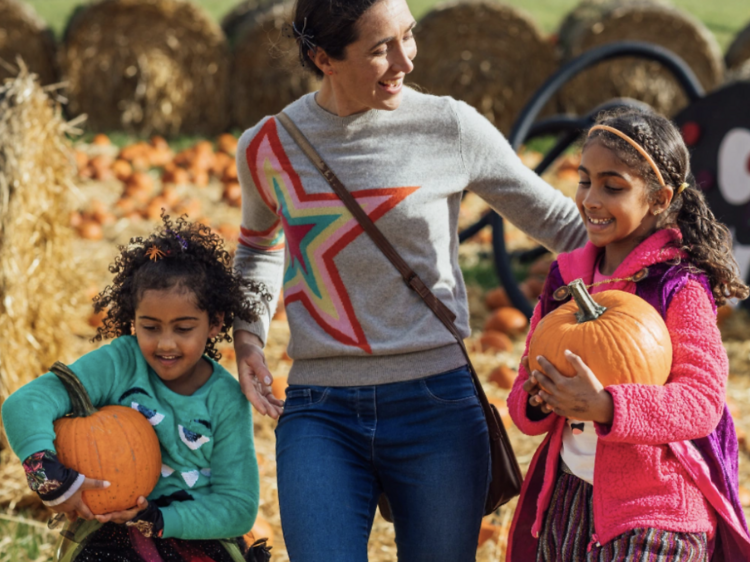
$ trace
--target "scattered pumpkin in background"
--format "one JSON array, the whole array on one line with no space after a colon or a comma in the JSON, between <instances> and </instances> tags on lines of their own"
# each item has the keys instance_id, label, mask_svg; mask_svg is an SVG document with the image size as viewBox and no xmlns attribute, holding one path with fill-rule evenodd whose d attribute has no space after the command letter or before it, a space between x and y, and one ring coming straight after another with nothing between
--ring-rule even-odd
<instances>
[{"instance_id":1,"label":"scattered pumpkin in background","mask_svg":"<svg viewBox=\"0 0 750 562\"><path fill-rule=\"evenodd\" d=\"M502 529L499 525L495 525L484 519L483 519L481 523L480 531L478 541L478 546L482 545L489 540L497 541L501 535Z\"/></svg>"},{"instance_id":2,"label":"scattered pumpkin in background","mask_svg":"<svg viewBox=\"0 0 750 562\"><path fill-rule=\"evenodd\" d=\"M672 359L672 349L670 336L662 317L653 307L640 297L623 291L609 290L591 296L581 280L576 280L567 286L574 298L540 320L529 344L529 362L531 370L545 371L535 358L539 355L543 356L565 376L575 376L575 370L563 354L567 349L578 355L605 387L616 384L633 383L662 385L666 382L670 372Z\"/></svg>"},{"instance_id":3,"label":"scattered pumpkin in background","mask_svg":"<svg viewBox=\"0 0 750 562\"><path fill-rule=\"evenodd\" d=\"M720 326L733 314L734 310L730 305L726 304L717 308L717 324Z\"/></svg>"},{"instance_id":4,"label":"scattered pumpkin in background","mask_svg":"<svg viewBox=\"0 0 750 562\"><path fill-rule=\"evenodd\" d=\"M479 339L480 347L482 352L495 351L510 351L514 348L512 342L506 334L498 331L485 331Z\"/></svg>"},{"instance_id":5,"label":"scattered pumpkin in background","mask_svg":"<svg viewBox=\"0 0 750 562\"><path fill-rule=\"evenodd\" d=\"M287 377L281 376L276 376L273 380L271 385L271 389L274 396L275 397L280 400L284 400L286 396L285 392L288 385Z\"/></svg>"},{"instance_id":6,"label":"scattered pumpkin in background","mask_svg":"<svg viewBox=\"0 0 750 562\"><path fill-rule=\"evenodd\" d=\"M511 306L512 304L504 287L498 287L488 291L485 295L485 306L490 310L494 310L501 307Z\"/></svg>"},{"instance_id":7,"label":"scattered pumpkin in background","mask_svg":"<svg viewBox=\"0 0 750 562\"><path fill-rule=\"evenodd\" d=\"M239 207L241 203L241 190L238 179L235 157L237 138L227 133L216 138L216 151L211 141L202 140L175 154L164 137L154 136L148 141L139 141L123 147L115 155L110 139L104 135L96 135L92 140L88 151L79 148L73 151L79 178L100 181L119 180L124 186L121 197L106 212L100 211L91 216L83 210L71 215L71 224L83 239L99 240L105 236L101 227L114 223L119 217L138 222L143 219L158 220L162 209L175 214L187 214L190 220L197 221L202 219L200 199L192 198L182 199L174 186L206 187L213 177L223 185L222 201L231 207ZM160 177L162 190L159 195L154 177Z\"/></svg>"},{"instance_id":8,"label":"scattered pumpkin in background","mask_svg":"<svg viewBox=\"0 0 750 562\"><path fill-rule=\"evenodd\" d=\"M71 399L72 415L54 421L55 449L61 463L91 478L109 481L111 485L107 489L83 491L83 499L94 514L101 514L124 510L134 507L139 496L148 496L158 481L161 469L161 456L159 443L155 431L146 418L139 412L126 406L114 405L105 406L98 410L94 407L84 387L75 374L64 364L57 362L50 369L64 385Z\"/></svg>"},{"instance_id":9,"label":"scattered pumpkin in background","mask_svg":"<svg viewBox=\"0 0 750 562\"><path fill-rule=\"evenodd\" d=\"M502 398L488 396L488 401L495 406L505 427L510 428L513 424L512 420L509 414L509 411L506 400Z\"/></svg>"},{"instance_id":10,"label":"scattered pumpkin in background","mask_svg":"<svg viewBox=\"0 0 750 562\"><path fill-rule=\"evenodd\" d=\"M484 326L485 331L496 331L501 332L510 336L517 336L525 332L528 325L528 320L525 315L515 308L511 307L501 307L494 310L487 319Z\"/></svg>"},{"instance_id":11,"label":"scattered pumpkin in background","mask_svg":"<svg viewBox=\"0 0 750 562\"><path fill-rule=\"evenodd\" d=\"M514 369L506 366L498 366L490 372L487 380L502 389L511 389L518 374Z\"/></svg>"}]
</instances>

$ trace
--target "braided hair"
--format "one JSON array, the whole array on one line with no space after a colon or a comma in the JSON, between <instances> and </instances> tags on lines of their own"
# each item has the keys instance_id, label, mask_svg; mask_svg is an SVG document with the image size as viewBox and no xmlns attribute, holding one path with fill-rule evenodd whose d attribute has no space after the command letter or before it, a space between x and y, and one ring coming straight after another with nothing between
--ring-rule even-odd
<instances>
[{"instance_id":1,"label":"braided hair","mask_svg":"<svg viewBox=\"0 0 750 562\"><path fill-rule=\"evenodd\" d=\"M654 160L666 184L675 189L686 182L688 186L679 194L675 194L666 212L658 218L657 228L678 227L683 238L673 243L683 251L691 263L706 273L717 305L725 304L728 298L747 298L750 291L740 278L738 265L732 253L732 237L728 228L717 220L707 203L691 172L689 152L678 129L671 121L653 112L629 108L604 113L598 117L597 124L607 125L617 129L637 142ZM661 186L651 166L630 144L616 135L604 130L595 130L587 139L583 147L597 141L610 150L623 162L638 173L646 182L648 198L653 198L661 190Z\"/></svg>"},{"instance_id":2,"label":"braided hair","mask_svg":"<svg viewBox=\"0 0 750 562\"><path fill-rule=\"evenodd\" d=\"M262 301L271 299L263 284L244 279L232 267L232 258L224 248L223 239L203 224L189 222L182 216L173 223L168 215L162 213L162 226L147 238L140 237L132 238L128 246L119 246L120 253L109 267L109 271L114 274L114 281L93 299L95 312L107 312L103 321L92 341L96 341L131 334L137 306L145 291L152 290L186 289L194 294L197 307L207 312L210 325L222 323L218 336L207 341L204 353L217 361L221 356L215 346L220 341L232 342L229 332L235 318L250 322L256 321L263 309Z\"/></svg>"}]
</instances>

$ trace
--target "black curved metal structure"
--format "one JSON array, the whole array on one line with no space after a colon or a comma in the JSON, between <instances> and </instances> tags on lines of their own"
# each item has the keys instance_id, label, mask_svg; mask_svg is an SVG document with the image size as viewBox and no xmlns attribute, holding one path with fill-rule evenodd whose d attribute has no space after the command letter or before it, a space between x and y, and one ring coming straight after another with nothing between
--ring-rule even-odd
<instances>
[{"instance_id":1,"label":"black curved metal structure","mask_svg":"<svg viewBox=\"0 0 750 562\"><path fill-rule=\"evenodd\" d=\"M647 104L627 98L618 98L601 105L585 116L558 115L534 124L540 111L565 83L584 70L598 63L620 57L633 56L659 62L672 73L692 103L704 95L702 86L688 65L674 53L660 46L648 43L627 41L608 44L588 51L564 65L543 84L521 112L508 139L516 152L525 141L544 135L557 134L558 138L554 146L549 150L535 170L536 174L541 174L580 137L581 132L592 125L597 114L604 110L625 106L643 108L649 108ZM513 305L530 318L533 311L532 306L520 290L512 274L511 259L505 244L503 218L493 211L489 211L478 221L459 233L459 242L467 240L487 226L491 226L495 266L499 278ZM523 261L534 259L548 251L541 247L523 253L520 257Z\"/></svg>"}]
</instances>

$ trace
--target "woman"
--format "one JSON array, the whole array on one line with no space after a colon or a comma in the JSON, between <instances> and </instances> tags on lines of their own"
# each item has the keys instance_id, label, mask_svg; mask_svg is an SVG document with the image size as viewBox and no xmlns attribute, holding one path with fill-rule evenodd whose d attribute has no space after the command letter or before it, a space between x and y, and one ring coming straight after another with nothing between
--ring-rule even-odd
<instances>
[{"instance_id":1,"label":"woman","mask_svg":"<svg viewBox=\"0 0 750 562\"><path fill-rule=\"evenodd\" d=\"M380 492L387 494L393 514L400 559L409 561L474 560L490 471L487 428L461 349L450 333L363 232L324 179L278 122L269 116L242 135L238 149L238 170L243 190L243 225L236 263L249 278L266 283L275 296L282 286L291 332L289 354L294 360L285 404L273 398L269 388L272 378L264 362L263 347L276 301L267 303L267 314L255 324L235 323L235 346L242 389L259 412L277 419L277 464L280 507L285 541L292 561L366 561L367 542ZM558 252L582 246L586 236L574 204L522 165L500 132L465 103L418 93L403 86L417 51L412 31L415 23L405 0L298 0L293 19L303 65L322 78L321 89L290 104L285 110L406 261L453 312L464 337L469 335L466 294L457 258L457 222L462 191L471 189L531 236Z\"/></svg>"}]
</instances>

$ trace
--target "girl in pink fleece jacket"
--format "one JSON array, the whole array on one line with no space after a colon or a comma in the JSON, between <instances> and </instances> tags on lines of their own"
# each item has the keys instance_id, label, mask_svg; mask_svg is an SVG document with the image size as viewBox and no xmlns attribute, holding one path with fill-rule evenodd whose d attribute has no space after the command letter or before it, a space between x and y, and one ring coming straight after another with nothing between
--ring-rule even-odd
<instances>
[{"instance_id":1,"label":"girl in pink fleece jacket","mask_svg":"<svg viewBox=\"0 0 750 562\"><path fill-rule=\"evenodd\" d=\"M543 357L538 359L545 372L527 372L528 362L525 357L508 400L511 418L528 435L548 434L530 464L510 534L507 558L510 562L672 560L687 561L750 560L750 539L738 496L736 435L724 401L728 362L715 321L716 306L733 297L746 298L749 290L739 278L731 250L731 234L710 212L690 173L688 152L678 130L666 119L655 114L631 110L605 116L590 131L583 148L576 202L587 229L590 242L583 248L557 257L533 315L526 347L540 319L565 301L554 296L557 289L580 277L592 292L616 289L638 294L663 315L671 336L673 359L669 380L664 386L625 384L605 388L578 356L568 352L567 358L577 371L575 377L565 377Z\"/></svg>"}]
</instances>

